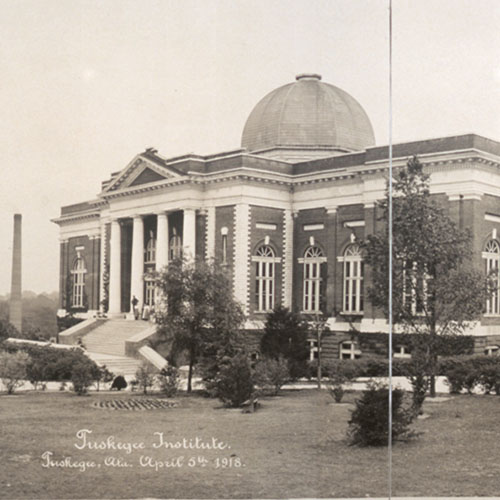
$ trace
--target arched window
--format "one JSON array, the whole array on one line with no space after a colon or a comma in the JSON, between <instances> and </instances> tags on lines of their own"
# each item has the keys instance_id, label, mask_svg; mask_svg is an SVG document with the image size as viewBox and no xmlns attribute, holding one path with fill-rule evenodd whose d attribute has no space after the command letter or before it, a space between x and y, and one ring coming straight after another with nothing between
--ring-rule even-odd
<instances>
[{"instance_id":1,"label":"arched window","mask_svg":"<svg viewBox=\"0 0 500 500\"><path fill-rule=\"evenodd\" d=\"M156 261L156 239L152 237L147 241L145 252L144 261L145 264L154 264Z\"/></svg>"},{"instance_id":2,"label":"arched window","mask_svg":"<svg viewBox=\"0 0 500 500\"><path fill-rule=\"evenodd\" d=\"M182 257L182 240L180 236L174 231L174 233L170 240L169 245L169 259L171 260Z\"/></svg>"},{"instance_id":3,"label":"arched window","mask_svg":"<svg viewBox=\"0 0 500 500\"><path fill-rule=\"evenodd\" d=\"M500 313L499 292L500 277L498 272L499 268L500 254L500 246L496 240L492 239L487 242L482 256L485 263L485 272L487 276L494 275L493 277L496 285L493 291L487 300L486 307L486 314L498 315Z\"/></svg>"},{"instance_id":4,"label":"arched window","mask_svg":"<svg viewBox=\"0 0 500 500\"><path fill-rule=\"evenodd\" d=\"M256 254L252 259L256 267L256 277L255 290L257 309L258 312L268 312L273 310L275 302L275 263L280 260L276 258L275 253L272 247L268 245L262 245L257 249Z\"/></svg>"},{"instance_id":5,"label":"arched window","mask_svg":"<svg viewBox=\"0 0 500 500\"><path fill-rule=\"evenodd\" d=\"M349 313L362 313L364 305L363 283L364 265L359 244L351 244L346 249L344 253L344 260L343 264L344 270L344 298L343 311Z\"/></svg>"},{"instance_id":6,"label":"arched window","mask_svg":"<svg viewBox=\"0 0 500 500\"><path fill-rule=\"evenodd\" d=\"M78 257L75 262L73 266L72 273L73 280L72 295L72 306L78 308L84 307L84 298L85 276L86 272L84 259L82 257Z\"/></svg>"},{"instance_id":7,"label":"arched window","mask_svg":"<svg viewBox=\"0 0 500 500\"><path fill-rule=\"evenodd\" d=\"M310 313L319 312L321 307L322 299L322 281L321 264L327 261L321 249L317 246L310 246L305 250L304 257L302 260L303 266L303 312Z\"/></svg>"}]
</instances>

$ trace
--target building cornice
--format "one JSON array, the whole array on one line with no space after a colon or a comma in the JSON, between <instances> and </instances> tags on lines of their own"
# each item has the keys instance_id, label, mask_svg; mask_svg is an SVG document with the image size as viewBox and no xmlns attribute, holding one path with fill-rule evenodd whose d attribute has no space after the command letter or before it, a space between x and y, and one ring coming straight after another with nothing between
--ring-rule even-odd
<instances>
[{"instance_id":1,"label":"building cornice","mask_svg":"<svg viewBox=\"0 0 500 500\"><path fill-rule=\"evenodd\" d=\"M360 179L375 175L385 175L388 167L387 158L349 167L333 168L326 170L303 173L295 175L281 172L274 172L246 166L223 171L208 173L191 173L185 176L168 179L126 188L115 191L105 191L100 194L98 199L93 205L93 210L79 213L64 214L52 221L59 224L98 216L103 207L107 206L110 200L140 195L151 192L162 191L181 186L197 186L202 190L206 187L220 183L235 183L235 182L282 186L292 192L298 187L320 184L324 184L351 179ZM495 171L500 171L500 158L482 151L475 148L460 150L439 153L429 153L420 155L419 159L430 172L446 171L451 168L473 168L477 166ZM408 157L394 158L394 165L396 169L405 165Z\"/></svg>"},{"instance_id":2,"label":"building cornice","mask_svg":"<svg viewBox=\"0 0 500 500\"><path fill-rule=\"evenodd\" d=\"M67 223L72 223L81 220L87 220L96 218L100 218L100 212L86 212L70 214L51 219L51 223L52 222L59 225L63 225Z\"/></svg>"}]
</instances>

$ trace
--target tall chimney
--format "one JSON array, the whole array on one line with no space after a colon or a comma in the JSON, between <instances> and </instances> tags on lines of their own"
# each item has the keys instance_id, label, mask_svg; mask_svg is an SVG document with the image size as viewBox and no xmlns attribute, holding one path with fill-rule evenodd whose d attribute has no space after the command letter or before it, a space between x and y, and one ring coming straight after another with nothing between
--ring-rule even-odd
<instances>
[{"instance_id":1,"label":"tall chimney","mask_svg":"<svg viewBox=\"0 0 500 500\"><path fill-rule=\"evenodd\" d=\"M15 214L14 217L13 254L12 263L12 273L11 290L9 314L9 321L20 333L22 330L22 263L21 259L22 255L22 214Z\"/></svg>"}]
</instances>

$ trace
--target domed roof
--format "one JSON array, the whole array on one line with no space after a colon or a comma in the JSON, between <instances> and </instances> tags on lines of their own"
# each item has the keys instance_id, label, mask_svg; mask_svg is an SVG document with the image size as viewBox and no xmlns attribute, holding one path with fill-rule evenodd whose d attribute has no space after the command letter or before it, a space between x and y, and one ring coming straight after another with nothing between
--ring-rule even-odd
<instances>
[{"instance_id":1,"label":"domed roof","mask_svg":"<svg viewBox=\"0 0 500 500\"><path fill-rule=\"evenodd\" d=\"M321 76L316 74L303 74L296 77L296 81L278 88L266 95L254 108L247 119L242 136L242 147L250 151L255 151L279 147L334 149L342 151L359 151L375 144L373 128L367 115L359 103L349 94L333 85L321 82Z\"/></svg>"}]
</instances>

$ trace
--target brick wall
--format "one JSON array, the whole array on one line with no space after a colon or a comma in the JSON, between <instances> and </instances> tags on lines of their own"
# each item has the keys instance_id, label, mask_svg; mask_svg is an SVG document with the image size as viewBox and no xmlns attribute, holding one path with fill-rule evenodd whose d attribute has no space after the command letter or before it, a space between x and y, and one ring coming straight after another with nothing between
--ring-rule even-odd
<instances>
[{"instance_id":1,"label":"brick wall","mask_svg":"<svg viewBox=\"0 0 500 500\"><path fill-rule=\"evenodd\" d=\"M283 246L284 242L283 233L284 228L283 223L283 219L284 215L283 210L273 208L257 206L251 206L250 231L250 258L255 255L258 248L265 243L267 236L269 239L269 245L275 250L275 256L281 259L281 262L275 264L275 305L280 304L282 300L283 270ZM249 299L251 316L259 320L263 318L266 314L257 312L258 305L255 291L256 275L256 264L251 262L249 275L250 287Z\"/></svg>"},{"instance_id":2,"label":"brick wall","mask_svg":"<svg viewBox=\"0 0 500 500\"><path fill-rule=\"evenodd\" d=\"M72 292L73 276L71 272L79 254L84 259L86 272L85 276L84 299L84 306L80 311L93 310L98 309L99 295L99 284L100 238L90 238L87 236L72 237L67 241L61 243L60 250L60 270L61 274L60 279L60 306L67 310L72 307Z\"/></svg>"}]
</instances>

